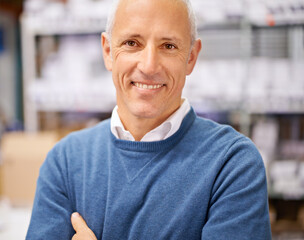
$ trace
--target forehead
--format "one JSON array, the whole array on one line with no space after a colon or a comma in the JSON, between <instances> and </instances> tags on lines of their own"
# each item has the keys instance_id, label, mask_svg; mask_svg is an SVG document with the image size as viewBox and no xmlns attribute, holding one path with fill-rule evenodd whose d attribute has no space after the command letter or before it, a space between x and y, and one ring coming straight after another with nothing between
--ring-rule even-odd
<instances>
[{"instance_id":1,"label":"forehead","mask_svg":"<svg viewBox=\"0 0 304 240\"><path fill-rule=\"evenodd\" d=\"M166 37L166 35L173 37L182 37L185 39L190 39L190 24L186 4L180 0L121 0L117 8L112 33L118 35L130 34L151 35L163 35L159 37Z\"/></svg>"}]
</instances>

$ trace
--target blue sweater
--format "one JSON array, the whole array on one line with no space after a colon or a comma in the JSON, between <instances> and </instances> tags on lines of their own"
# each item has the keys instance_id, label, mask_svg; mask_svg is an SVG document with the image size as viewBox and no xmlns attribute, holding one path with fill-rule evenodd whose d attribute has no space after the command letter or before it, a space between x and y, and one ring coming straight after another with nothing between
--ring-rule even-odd
<instances>
[{"instance_id":1,"label":"blue sweater","mask_svg":"<svg viewBox=\"0 0 304 240\"><path fill-rule=\"evenodd\" d=\"M98 239L109 240L176 240L193 240L200 239L207 240L234 239L267 240L271 238L268 210L267 188L264 165L258 152L251 141L228 126L223 126L211 121L197 117L192 109L184 119L180 128L175 134L166 140L154 142L133 142L116 139L111 133L109 120L104 121L95 127L71 134L56 145L50 152L40 170L32 216L27 236L28 240L45 239L55 240L70 239L75 233L70 222L70 214L76 210L81 214Z\"/></svg>"}]
</instances>

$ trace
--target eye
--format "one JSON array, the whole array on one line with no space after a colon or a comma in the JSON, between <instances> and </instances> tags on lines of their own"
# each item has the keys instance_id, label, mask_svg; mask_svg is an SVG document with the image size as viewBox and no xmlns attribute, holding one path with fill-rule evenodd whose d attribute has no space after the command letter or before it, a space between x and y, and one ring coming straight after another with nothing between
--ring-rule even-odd
<instances>
[{"instance_id":1,"label":"eye","mask_svg":"<svg viewBox=\"0 0 304 240\"><path fill-rule=\"evenodd\" d=\"M172 50L172 49L176 49L177 47L174 45L169 43L165 43L167 44L164 44L165 49Z\"/></svg>"},{"instance_id":2,"label":"eye","mask_svg":"<svg viewBox=\"0 0 304 240\"><path fill-rule=\"evenodd\" d=\"M136 42L132 40L127 40L129 41L125 41L124 44L125 45L131 47L133 47L137 45L137 43Z\"/></svg>"}]
</instances>

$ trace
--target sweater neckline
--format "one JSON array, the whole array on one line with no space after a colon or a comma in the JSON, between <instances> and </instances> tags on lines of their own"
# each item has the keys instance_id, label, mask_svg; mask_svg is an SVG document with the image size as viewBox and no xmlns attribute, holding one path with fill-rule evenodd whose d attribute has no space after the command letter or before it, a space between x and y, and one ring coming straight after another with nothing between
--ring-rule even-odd
<instances>
[{"instance_id":1,"label":"sweater neckline","mask_svg":"<svg viewBox=\"0 0 304 240\"><path fill-rule=\"evenodd\" d=\"M192 107L191 107L190 111L187 113L182 122L177 132L168 138L160 141L146 142L133 141L123 140L116 138L111 132L111 141L114 145L115 146L121 149L129 151L144 152L155 152L164 150L169 148L179 142L184 135L186 131L190 128L194 121L196 117L196 115Z\"/></svg>"}]
</instances>

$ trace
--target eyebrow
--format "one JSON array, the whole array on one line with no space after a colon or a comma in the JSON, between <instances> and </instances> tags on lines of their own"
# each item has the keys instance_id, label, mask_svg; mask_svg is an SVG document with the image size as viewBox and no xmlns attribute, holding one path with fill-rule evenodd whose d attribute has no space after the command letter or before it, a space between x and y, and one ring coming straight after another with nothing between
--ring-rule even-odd
<instances>
[{"instance_id":1,"label":"eyebrow","mask_svg":"<svg viewBox=\"0 0 304 240\"><path fill-rule=\"evenodd\" d=\"M124 34L119 38L120 40L128 38L139 38L143 39L144 37L140 34L131 34L125 33L127 34ZM181 41L179 38L173 37L164 37L160 38L160 40L165 41L172 41L178 43L182 42Z\"/></svg>"},{"instance_id":2,"label":"eyebrow","mask_svg":"<svg viewBox=\"0 0 304 240\"><path fill-rule=\"evenodd\" d=\"M175 37L164 37L160 39L166 41L171 41L175 42L179 44L181 41L181 40Z\"/></svg>"},{"instance_id":3,"label":"eyebrow","mask_svg":"<svg viewBox=\"0 0 304 240\"><path fill-rule=\"evenodd\" d=\"M128 34L124 34L119 38L120 40L130 38L144 38L139 34L130 34L126 33Z\"/></svg>"}]
</instances>

